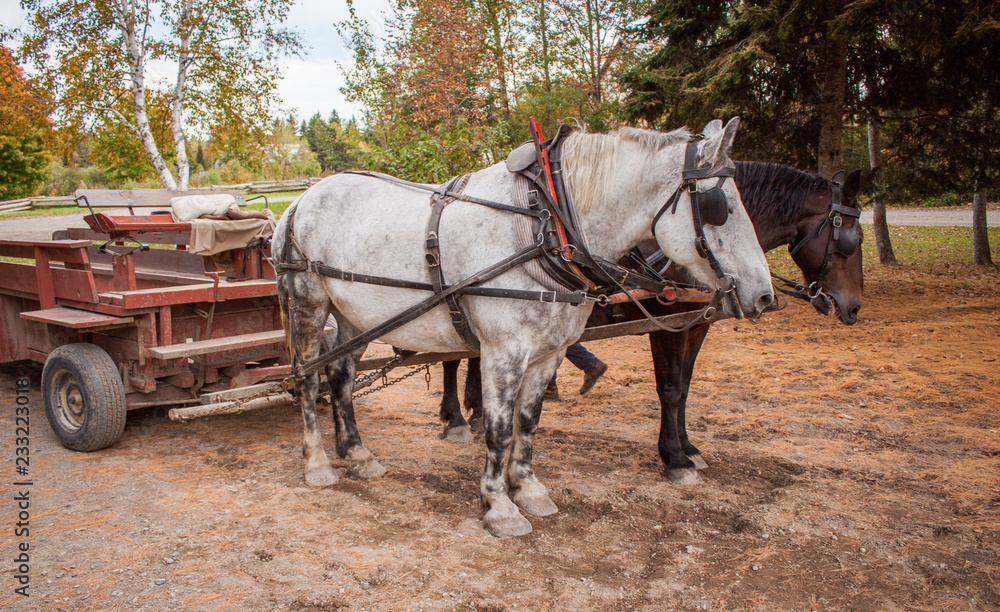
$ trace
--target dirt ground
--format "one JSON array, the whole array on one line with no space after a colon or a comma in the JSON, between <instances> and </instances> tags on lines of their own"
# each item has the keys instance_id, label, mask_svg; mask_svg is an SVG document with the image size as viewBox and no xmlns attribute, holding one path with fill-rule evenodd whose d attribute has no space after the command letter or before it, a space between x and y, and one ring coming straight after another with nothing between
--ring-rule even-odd
<instances>
[{"instance_id":1,"label":"dirt ground","mask_svg":"<svg viewBox=\"0 0 1000 612\"><path fill-rule=\"evenodd\" d=\"M560 371L561 401L547 402L537 441L535 467L561 511L550 518L530 518L535 531L521 538L494 539L481 528L478 490L484 452L480 438L466 445L439 440L440 367L433 368L429 391L420 375L358 402L359 424L367 445L389 471L381 480L342 482L332 489L310 490L302 482L301 420L294 407L180 424L168 421L162 408L131 412L123 440L107 450L85 455L62 449L48 427L32 373L31 434L30 599L15 594L15 486L5 485L0 512L3 579L0 607L6 610L480 610L1000 610L1000 297L996 272L956 281L955 274L885 270L869 275L860 323L850 329L797 303L756 323L726 321L716 325L698 362L689 405L691 435L709 463L701 485L682 487L666 482L655 448L659 411L646 338L631 337L595 342L589 347L612 367L589 395L577 395L581 377L567 362ZM17 367L1 371L4 481L15 482L13 405ZM329 409L322 414L332 457Z\"/></svg>"}]
</instances>

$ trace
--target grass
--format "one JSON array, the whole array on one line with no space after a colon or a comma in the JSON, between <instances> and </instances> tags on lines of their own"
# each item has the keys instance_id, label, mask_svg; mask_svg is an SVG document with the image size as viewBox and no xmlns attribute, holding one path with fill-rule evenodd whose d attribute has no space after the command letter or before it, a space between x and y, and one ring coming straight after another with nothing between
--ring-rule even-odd
<instances>
[{"instance_id":1,"label":"grass","mask_svg":"<svg viewBox=\"0 0 1000 612\"><path fill-rule=\"evenodd\" d=\"M951 276L957 282L960 276L996 283L998 269L982 268L973 264L973 240L971 227L890 226L890 238L899 266L891 268L879 264L872 225L864 225L864 240L862 248L866 280L874 274L905 270L935 276ZM767 254L768 263L775 273L794 280L801 280L801 275L785 249L775 249ZM1000 227L990 227L988 233L994 262L1000 263Z\"/></svg>"}]
</instances>

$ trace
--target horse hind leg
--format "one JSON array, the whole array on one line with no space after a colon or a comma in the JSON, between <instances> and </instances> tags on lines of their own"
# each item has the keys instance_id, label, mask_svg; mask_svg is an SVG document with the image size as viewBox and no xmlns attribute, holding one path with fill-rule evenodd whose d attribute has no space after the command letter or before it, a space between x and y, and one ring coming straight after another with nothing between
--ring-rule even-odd
<instances>
[{"instance_id":1,"label":"horse hind leg","mask_svg":"<svg viewBox=\"0 0 1000 612\"><path fill-rule=\"evenodd\" d=\"M479 357L468 358L467 365L467 372L464 398L464 402L466 410L470 411L469 420L469 425L472 431L477 432L483 431L483 401L482 396L481 361Z\"/></svg>"},{"instance_id":2,"label":"horse hind leg","mask_svg":"<svg viewBox=\"0 0 1000 612\"><path fill-rule=\"evenodd\" d=\"M297 351L301 360L308 361L318 356L330 305L328 298L305 278L285 277L278 285L279 301L288 334L294 330L295 343L289 345L290 351ZM304 426L303 454L305 461L305 483L312 487L334 486L340 479L332 467L323 447L322 437L318 425L316 411L316 401L319 390L319 374L315 373L295 381L296 396L302 411Z\"/></svg>"},{"instance_id":3,"label":"horse hind leg","mask_svg":"<svg viewBox=\"0 0 1000 612\"><path fill-rule=\"evenodd\" d=\"M473 437L468 424L462 414L458 396L457 372L460 364L460 360L443 362L443 388L442 399L439 416L445 424L444 431L440 434L441 439L452 440L467 443L472 441Z\"/></svg>"},{"instance_id":4,"label":"horse hind leg","mask_svg":"<svg viewBox=\"0 0 1000 612\"><path fill-rule=\"evenodd\" d=\"M522 511L535 516L548 516L557 512L558 508L551 499L545 486L539 482L533 471L533 446L542 408L544 391L547 385L563 357L561 352L537 364L529 367L522 382L517 404L513 430L513 441L507 468L507 479L510 490L514 492L513 501Z\"/></svg>"},{"instance_id":5,"label":"horse hind leg","mask_svg":"<svg viewBox=\"0 0 1000 612\"><path fill-rule=\"evenodd\" d=\"M336 434L336 451L339 457L351 462L346 475L359 479L369 479L383 476L387 471L363 445L356 422L352 398L357 365L366 347L360 347L357 351L327 366L326 373L330 392L332 411ZM338 342L345 342L357 335L356 330L340 317L338 321Z\"/></svg>"}]
</instances>

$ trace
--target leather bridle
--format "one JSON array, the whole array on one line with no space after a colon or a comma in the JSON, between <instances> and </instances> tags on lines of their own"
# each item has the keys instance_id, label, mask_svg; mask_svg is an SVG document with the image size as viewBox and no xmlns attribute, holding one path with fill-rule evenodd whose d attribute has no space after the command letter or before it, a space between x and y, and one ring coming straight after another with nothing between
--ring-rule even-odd
<instances>
[{"instance_id":1,"label":"leather bridle","mask_svg":"<svg viewBox=\"0 0 1000 612\"><path fill-rule=\"evenodd\" d=\"M810 301L822 299L832 303L832 299L823 289L823 283L832 268L832 255L836 253L846 258L852 256L860 247L861 240L858 225L861 212L858 208L842 205L842 184L836 180L831 182L832 197L828 215L794 246L789 249L789 254L793 256L797 253L810 241L816 238L829 223L833 227L827 239L824 260L818 277L806 287L773 274L773 277L794 288L794 291L778 289L788 295ZM856 219L854 226L847 228L843 227L844 215Z\"/></svg>"}]
</instances>

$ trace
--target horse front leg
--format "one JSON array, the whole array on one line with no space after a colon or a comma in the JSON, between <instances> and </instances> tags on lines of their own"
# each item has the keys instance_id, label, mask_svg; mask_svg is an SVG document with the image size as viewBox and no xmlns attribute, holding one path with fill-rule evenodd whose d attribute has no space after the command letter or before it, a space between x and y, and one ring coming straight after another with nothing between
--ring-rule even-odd
<instances>
[{"instance_id":1,"label":"horse front leg","mask_svg":"<svg viewBox=\"0 0 1000 612\"><path fill-rule=\"evenodd\" d=\"M683 390L683 400L678 409L678 433L682 449L687 456L695 465L697 469L704 469L708 466L701 456L700 450L690 442L686 428L686 402L696 360L704 341L711 326L707 324L692 328L688 333L685 346L684 361L681 383Z\"/></svg>"},{"instance_id":2,"label":"horse front leg","mask_svg":"<svg viewBox=\"0 0 1000 612\"><path fill-rule=\"evenodd\" d=\"M469 443L472 439L472 434L469 425L463 417L458 397L458 383L457 376L460 360L443 362L443 389L441 406L439 415L441 420L445 423L445 428L440 437L446 439Z\"/></svg>"},{"instance_id":3,"label":"horse front leg","mask_svg":"<svg viewBox=\"0 0 1000 612\"><path fill-rule=\"evenodd\" d=\"M513 502L526 513L536 516L547 516L557 512L558 508L549 496L546 487L539 482L533 471L533 445L542 409L544 390L564 357L562 351L528 367L522 382L520 393L518 397L513 430L513 441L507 468L507 479L510 490L514 492Z\"/></svg>"},{"instance_id":4,"label":"horse front leg","mask_svg":"<svg viewBox=\"0 0 1000 612\"><path fill-rule=\"evenodd\" d=\"M360 347L357 351L326 367L326 374L331 396L332 416L334 421L336 434L336 450L339 457L351 461L347 473L351 478L366 479L380 477L386 473L385 469L363 445L356 423L353 405L353 394L357 365L363 354L366 347ZM338 342L345 342L357 335L357 331L341 317L338 321Z\"/></svg>"},{"instance_id":5,"label":"horse front leg","mask_svg":"<svg viewBox=\"0 0 1000 612\"><path fill-rule=\"evenodd\" d=\"M701 480L695 464L685 453L680 440L680 418L685 404L690 378L685 383L684 378L687 341L690 331L676 333L664 332L655 332L650 334L650 344L657 390L661 405L661 425L658 442L658 450L661 458L665 465L665 474L668 479L678 484L699 484Z\"/></svg>"},{"instance_id":6,"label":"horse front leg","mask_svg":"<svg viewBox=\"0 0 1000 612\"><path fill-rule=\"evenodd\" d=\"M330 305L328 298L319 288L304 278L287 275L278 285L279 301L286 330L294 340L290 340L289 350L297 353L301 361L309 361L319 355ZM319 374L315 373L304 378L295 380L296 396L303 414L304 430L303 453L305 460L305 483L312 487L322 487L335 485L339 479L325 452L316 414L316 401L319 390Z\"/></svg>"},{"instance_id":7,"label":"horse front leg","mask_svg":"<svg viewBox=\"0 0 1000 612\"><path fill-rule=\"evenodd\" d=\"M509 498L504 470L505 457L513 434L514 422L514 408L524 373L527 366L526 358L500 350L492 351L484 350L482 357L482 383L484 415L483 423L486 448L486 458L481 484L481 499L485 512L483 519L484 525L491 534L498 537L524 535L532 530L531 524L521 514L517 507Z\"/></svg>"}]
</instances>

